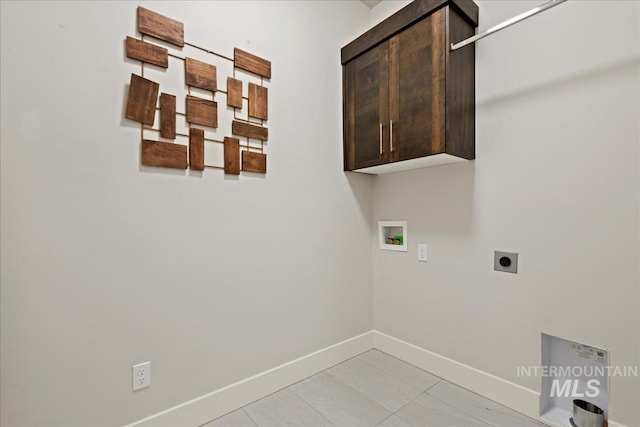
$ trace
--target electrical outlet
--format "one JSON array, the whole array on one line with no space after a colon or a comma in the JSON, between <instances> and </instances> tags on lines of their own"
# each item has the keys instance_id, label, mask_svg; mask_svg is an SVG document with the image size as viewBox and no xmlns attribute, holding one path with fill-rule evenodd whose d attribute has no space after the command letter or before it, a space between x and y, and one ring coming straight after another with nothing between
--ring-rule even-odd
<instances>
[{"instance_id":1,"label":"electrical outlet","mask_svg":"<svg viewBox=\"0 0 640 427\"><path fill-rule=\"evenodd\" d=\"M518 272L518 253L510 252L494 251L494 270L499 271L517 274Z\"/></svg>"},{"instance_id":2,"label":"electrical outlet","mask_svg":"<svg viewBox=\"0 0 640 427\"><path fill-rule=\"evenodd\" d=\"M150 361L142 363L133 366L132 371L132 383L133 391L148 387L150 386L151 376L151 372Z\"/></svg>"},{"instance_id":3,"label":"electrical outlet","mask_svg":"<svg viewBox=\"0 0 640 427\"><path fill-rule=\"evenodd\" d=\"M418 244L418 261L426 262L427 260L427 245L425 244Z\"/></svg>"}]
</instances>

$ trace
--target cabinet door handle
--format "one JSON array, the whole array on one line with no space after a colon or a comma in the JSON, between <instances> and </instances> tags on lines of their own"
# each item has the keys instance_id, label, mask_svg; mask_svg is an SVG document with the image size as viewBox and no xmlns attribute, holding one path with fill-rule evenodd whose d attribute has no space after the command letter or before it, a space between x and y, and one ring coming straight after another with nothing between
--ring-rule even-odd
<instances>
[{"instance_id":1,"label":"cabinet door handle","mask_svg":"<svg viewBox=\"0 0 640 427\"><path fill-rule=\"evenodd\" d=\"M383 125L384 124L380 123L379 128L379 152L381 156L383 153Z\"/></svg>"},{"instance_id":2,"label":"cabinet door handle","mask_svg":"<svg viewBox=\"0 0 640 427\"><path fill-rule=\"evenodd\" d=\"M390 120L390 152L392 152L394 151L393 142L393 122L394 121Z\"/></svg>"}]
</instances>

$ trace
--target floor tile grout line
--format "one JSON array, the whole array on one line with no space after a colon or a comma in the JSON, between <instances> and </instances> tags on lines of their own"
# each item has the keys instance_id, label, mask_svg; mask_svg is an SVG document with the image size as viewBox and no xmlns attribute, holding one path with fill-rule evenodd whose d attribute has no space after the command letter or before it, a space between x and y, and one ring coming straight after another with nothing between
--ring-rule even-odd
<instances>
[{"instance_id":1,"label":"floor tile grout line","mask_svg":"<svg viewBox=\"0 0 640 427\"><path fill-rule=\"evenodd\" d=\"M259 427L258 425L244 409L246 407L240 407L240 408L224 414L196 427L205 427L210 424L211 424L233 413L241 411L242 412L246 415L255 427Z\"/></svg>"},{"instance_id":2,"label":"floor tile grout line","mask_svg":"<svg viewBox=\"0 0 640 427\"><path fill-rule=\"evenodd\" d=\"M339 382L340 382L355 392L379 407L388 412L393 412L382 405L371 398L365 395L346 382L328 372L326 372L326 373Z\"/></svg>"},{"instance_id":3,"label":"floor tile grout line","mask_svg":"<svg viewBox=\"0 0 640 427\"><path fill-rule=\"evenodd\" d=\"M423 389L419 388L412 384L410 384L392 373L382 369L366 360L362 359L358 356L355 356L360 360L369 365L387 374L392 376L401 382L405 384L413 387L419 390ZM430 386L426 389L420 392L423 392L427 390L437 383L443 379L429 372L408 363L402 361L390 355L389 356L401 362L405 363L409 366L419 370L428 374L432 376L437 379L436 383Z\"/></svg>"},{"instance_id":4,"label":"floor tile grout line","mask_svg":"<svg viewBox=\"0 0 640 427\"><path fill-rule=\"evenodd\" d=\"M425 390L405 404L392 414L389 418L396 415L403 409L410 404L418 399L422 394L426 394L426 390ZM429 390L430 389L441 381L444 381L438 377L439 378L437 382L429 387L427 390ZM403 420L403 421L407 423L408 424L412 424L408 422ZM403 419L400 417L399 417L399 418Z\"/></svg>"},{"instance_id":5,"label":"floor tile grout line","mask_svg":"<svg viewBox=\"0 0 640 427\"><path fill-rule=\"evenodd\" d=\"M400 408L389 417L393 416L397 416L398 413L407 406L415 401L423 394L436 400L452 409L455 412L461 413L482 424L492 427L497 427L482 420L481 420L474 416L459 408L453 406L439 399L434 396L429 394L425 391ZM398 417L408 424L414 425L400 417ZM438 383L442 381L447 381L441 379ZM435 384L428 389L428 390L432 388Z\"/></svg>"},{"instance_id":6,"label":"floor tile grout line","mask_svg":"<svg viewBox=\"0 0 640 427\"><path fill-rule=\"evenodd\" d=\"M298 384L309 379L314 376L327 371L332 368L353 359L357 358L363 354L373 350L374 349L369 349L345 360L337 363L319 372L310 375L296 382L275 391L259 398L239 408L226 413L219 417L209 421L197 427L202 427L207 424L218 419L223 417L239 409L243 409L250 405L259 401L274 394Z\"/></svg>"},{"instance_id":7,"label":"floor tile grout line","mask_svg":"<svg viewBox=\"0 0 640 427\"><path fill-rule=\"evenodd\" d=\"M437 384L445 380L443 380L438 377L438 381L425 390L405 404L401 406L401 407L380 423L379 422L378 426L393 416L397 416L405 422L405 423L414 425L407 421L406 421L397 415L402 410L407 406L415 401L423 394L427 394L426 392ZM446 405L448 406L457 411L458 411L458 408L451 407L451 405ZM429 395L427 396L434 397L430 395ZM487 424L485 423L483 422L483 424ZM474 418L475 420L475 417L471 417ZM462 412L464 411L459 411Z\"/></svg>"},{"instance_id":8,"label":"floor tile grout line","mask_svg":"<svg viewBox=\"0 0 640 427\"><path fill-rule=\"evenodd\" d=\"M390 357L428 374L438 379L435 383L431 385L425 390L420 393L422 394L427 394L453 409L458 410L486 425L487 423L479 419L466 411L452 405L437 397L427 393L430 389L444 381L445 382L460 388L481 398L492 402L500 406L505 406L488 398L437 376L432 373L402 360L377 348L375 348L355 357L380 371L392 376L398 380L408 385L415 387L413 384L408 384L400 378L387 371L384 370L364 359L360 357L363 354L376 350ZM536 421L536 420L524 414L522 414L510 408L504 407L513 411L522 418L529 420ZM494 410L494 411L511 417L513 415L502 411ZM401 407L398 411L394 412L394 415L408 404L411 402L409 402ZM418 399L419 395L412 399L411 401Z\"/></svg>"},{"instance_id":9,"label":"floor tile grout line","mask_svg":"<svg viewBox=\"0 0 640 427\"><path fill-rule=\"evenodd\" d=\"M368 396L365 395L361 393L354 387L341 380L341 379L330 373L327 368L327 371L319 372L320 373L324 373L328 375L332 378L340 383L341 383L348 388L350 388L353 392L358 394L375 405L378 406L388 412L393 412L383 406Z\"/></svg>"},{"instance_id":10,"label":"floor tile grout line","mask_svg":"<svg viewBox=\"0 0 640 427\"><path fill-rule=\"evenodd\" d=\"M423 394L433 399L454 411L486 426L495 426L491 420L486 421L473 414L467 409L461 408L429 392L435 387L446 383L498 406L496 409L487 408L482 402L467 401L472 409L492 411L509 417L515 420L519 419L537 422L536 420L502 405L479 394L444 379L400 359L374 348L361 353L305 378L290 385L260 398L239 408L249 419L255 427L261 427L249 414L246 408L255 403L277 393L289 390L305 404L332 426L337 426L314 406L293 389L294 386L318 375L324 373L353 392L389 413L385 418L375 425L378 426L395 416L406 407L417 400ZM353 360L357 359L374 370L416 390L420 393L394 411L364 394L350 384L327 371ZM374 350L377 350L389 357L434 377L437 381L425 390L407 382L390 372L362 358L363 355ZM202 427L233 412L231 412L201 425ZM501 410L503 407L508 410L513 411L513 414Z\"/></svg>"},{"instance_id":11,"label":"floor tile grout line","mask_svg":"<svg viewBox=\"0 0 640 427\"><path fill-rule=\"evenodd\" d=\"M379 349L374 347L371 351L374 350L378 351L382 353L387 356L397 360L411 367L415 368L428 374L438 379L439 380L444 380L444 378L443 378L417 366L404 360L394 356Z\"/></svg>"},{"instance_id":12,"label":"floor tile grout line","mask_svg":"<svg viewBox=\"0 0 640 427\"><path fill-rule=\"evenodd\" d=\"M298 384L309 379L310 378L314 376L327 371L339 365L356 358L365 353L372 350L367 350L347 359L330 366L320 371L310 375L287 386L277 391L280 391ZM266 397L268 396L263 396Z\"/></svg>"},{"instance_id":13,"label":"floor tile grout line","mask_svg":"<svg viewBox=\"0 0 640 427\"><path fill-rule=\"evenodd\" d=\"M335 427L336 425L322 413L314 406L303 397L290 387L288 388L306 404L310 407L323 418L328 421L331 425Z\"/></svg>"},{"instance_id":14,"label":"floor tile grout line","mask_svg":"<svg viewBox=\"0 0 640 427\"><path fill-rule=\"evenodd\" d=\"M321 371L304 378L294 383L266 395L249 403L238 409L242 409L256 426L256 427L260 427L249 415L246 411L245 408L257 402L274 394L290 388L298 396L326 419L315 407L305 400L297 393L291 387L309 379L321 373L325 373L373 403L387 411L392 412L390 416L394 414L393 412L367 396L363 394L353 387L335 376L328 372L329 370L354 359L357 359L363 362L381 372L391 376L402 383L413 387L417 390L422 390L414 386L403 381L396 376L379 368L376 366L360 358L360 356L372 351L376 350L403 363L403 361L374 347L358 354L343 361L337 363ZM443 379L408 363L406 364L434 376L438 381L427 389L428 390L436 384L440 382ZM232 411L202 425L201 427L233 412ZM333 425L330 420L327 420Z\"/></svg>"},{"instance_id":15,"label":"floor tile grout line","mask_svg":"<svg viewBox=\"0 0 640 427\"><path fill-rule=\"evenodd\" d=\"M383 419L380 423L376 424L375 427L377 427L381 425L395 415L393 412L392 414L391 414L387 417Z\"/></svg>"},{"instance_id":16,"label":"floor tile grout line","mask_svg":"<svg viewBox=\"0 0 640 427\"><path fill-rule=\"evenodd\" d=\"M392 373L378 367L364 360L357 356L356 358L363 363L368 366L390 377L399 382L420 392L418 395L433 386L433 385L430 386L424 391L421 387L417 387L413 384L408 383ZM433 376L437 379L436 383L441 380L439 377ZM419 369L421 368L413 367ZM424 371L428 374L428 372ZM414 365L408 365L413 366Z\"/></svg>"},{"instance_id":17,"label":"floor tile grout line","mask_svg":"<svg viewBox=\"0 0 640 427\"><path fill-rule=\"evenodd\" d=\"M246 405L243 407L239 409L250 419L250 421L253 423L255 427L259 427L258 423L255 421L245 409L247 405Z\"/></svg>"},{"instance_id":18,"label":"floor tile grout line","mask_svg":"<svg viewBox=\"0 0 640 427\"><path fill-rule=\"evenodd\" d=\"M425 392L426 395L434 399L456 411L460 412L481 423L487 425L494 427L496 427L494 425L487 422L473 415L465 410L458 407L454 406L447 402L431 394L429 394ZM489 408L485 408L483 409L487 409Z\"/></svg>"},{"instance_id":19,"label":"floor tile grout line","mask_svg":"<svg viewBox=\"0 0 640 427\"><path fill-rule=\"evenodd\" d=\"M447 382L447 381L443 379L438 377L439 379L438 381L430 386L423 392L421 393L425 394L434 387L439 384L443 381Z\"/></svg>"},{"instance_id":20,"label":"floor tile grout line","mask_svg":"<svg viewBox=\"0 0 640 427\"><path fill-rule=\"evenodd\" d=\"M517 411L502 404L480 394L470 390L464 387L447 380L442 379L444 382L461 389L478 397L485 400L490 402L502 408L504 408L515 413L519 418L523 418L534 421L539 423L539 421L527 415ZM488 410L492 410L508 416L514 416L510 414L501 410L500 411L488 408L483 408ZM448 403L442 399L432 395L431 396L444 403L451 407L455 408L454 406ZM425 393L433 387L432 385Z\"/></svg>"},{"instance_id":21,"label":"floor tile grout line","mask_svg":"<svg viewBox=\"0 0 640 427\"><path fill-rule=\"evenodd\" d=\"M400 382L417 390L421 392L421 388L415 387L414 385L410 384L407 383L396 376L374 365L363 360L358 357L356 357L358 360L373 368L377 371L381 372L381 373L389 376Z\"/></svg>"},{"instance_id":22,"label":"floor tile grout line","mask_svg":"<svg viewBox=\"0 0 640 427\"><path fill-rule=\"evenodd\" d=\"M325 419L333 426L336 426L329 420L312 405L308 402L301 396L292 389L293 385L297 384L299 383L295 383L287 387L281 389L275 392L265 396L240 408L242 409L256 426L256 427L260 427L258 423L253 419L247 411L246 408L251 405L278 393L288 390L295 394L298 397L307 405ZM324 372L324 371L318 372L318 374ZM311 376L318 375L315 374Z\"/></svg>"},{"instance_id":23,"label":"floor tile grout line","mask_svg":"<svg viewBox=\"0 0 640 427\"><path fill-rule=\"evenodd\" d=\"M338 364L333 367L323 371L335 379L353 390L362 396L388 411L393 412L390 416L395 414L404 407L435 386L443 381L448 382L442 378L409 364L411 366L428 373L429 374L434 376L437 381L425 390L416 387L401 380L396 376L377 367L361 359L358 359L378 371L393 378L398 381L420 392L406 403L401 406L398 410L394 411L386 407L365 395L346 382L327 371L339 365L341 364ZM399 360L393 356L389 355L389 357ZM358 358L360 357L357 356L351 359ZM350 360L341 363L346 363Z\"/></svg>"},{"instance_id":24,"label":"floor tile grout line","mask_svg":"<svg viewBox=\"0 0 640 427\"><path fill-rule=\"evenodd\" d=\"M394 412L388 417L379 424L378 425L382 424L384 422L388 419L392 417L397 415L399 412L400 411L408 405L416 400L420 395L419 393L419 395L415 397L405 404L401 406L398 410ZM409 422L402 420L408 424L414 425Z\"/></svg>"}]
</instances>

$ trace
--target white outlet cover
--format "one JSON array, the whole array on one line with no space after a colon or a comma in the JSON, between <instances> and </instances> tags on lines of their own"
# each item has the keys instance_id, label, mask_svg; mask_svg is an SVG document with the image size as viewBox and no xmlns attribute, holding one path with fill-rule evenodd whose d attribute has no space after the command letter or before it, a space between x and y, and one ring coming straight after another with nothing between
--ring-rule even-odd
<instances>
[{"instance_id":1,"label":"white outlet cover","mask_svg":"<svg viewBox=\"0 0 640 427\"><path fill-rule=\"evenodd\" d=\"M132 366L132 385L133 391L148 387L150 386L151 376L151 372L150 361L142 363Z\"/></svg>"},{"instance_id":2,"label":"white outlet cover","mask_svg":"<svg viewBox=\"0 0 640 427\"><path fill-rule=\"evenodd\" d=\"M419 244L418 247L418 261L425 262L427 262L427 245L425 244Z\"/></svg>"}]
</instances>

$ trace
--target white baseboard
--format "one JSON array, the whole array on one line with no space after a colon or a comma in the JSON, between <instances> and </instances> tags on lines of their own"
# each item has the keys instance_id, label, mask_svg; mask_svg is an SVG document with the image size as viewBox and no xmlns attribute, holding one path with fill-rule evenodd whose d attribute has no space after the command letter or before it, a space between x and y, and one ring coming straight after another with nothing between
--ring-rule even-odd
<instances>
[{"instance_id":1,"label":"white baseboard","mask_svg":"<svg viewBox=\"0 0 640 427\"><path fill-rule=\"evenodd\" d=\"M488 373L456 361L409 343L374 330L374 347L379 350L429 372L439 377L476 393L528 416L542 423L554 426L561 427L539 416L540 402L540 393ZM613 427L626 427L609 419L608 426Z\"/></svg>"},{"instance_id":2,"label":"white baseboard","mask_svg":"<svg viewBox=\"0 0 640 427\"><path fill-rule=\"evenodd\" d=\"M212 392L135 422L126 426L160 427L191 426L196 427L268 395L369 350L373 348L374 332L370 331L365 333L307 355L251 377Z\"/></svg>"},{"instance_id":3,"label":"white baseboard","mask_svg":"<svg viewBox=\"0 0 640 427\"><path fill-rule=\"evenodd\" d=\"M124 427L153 427L198 426L239 408L369 350L375 348L451 382L488 398L546 424L551 423L539 417L539 393L488 373L377 331L372 330L248 378L130 424ZM609 420L609 427L624 427L626 426Z\"/></svg>"},{"instance_id":4,"label":"white baseboard","mask_svg":"<svg viewBox=\"0 0 640 427\"><path fill-rule=\"evenodd\" d=\"M374 346L378 349L395 357L469 390L495 401L535 419L539 419L539 393L480 370L453 360L377 331L374 331Z\"/></svg>"}]
</instances>

